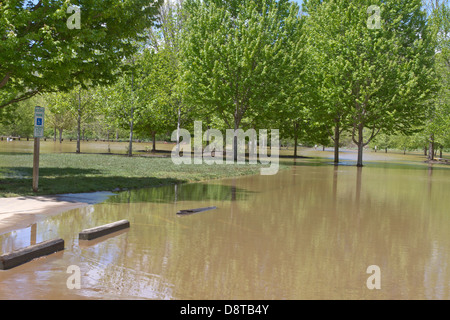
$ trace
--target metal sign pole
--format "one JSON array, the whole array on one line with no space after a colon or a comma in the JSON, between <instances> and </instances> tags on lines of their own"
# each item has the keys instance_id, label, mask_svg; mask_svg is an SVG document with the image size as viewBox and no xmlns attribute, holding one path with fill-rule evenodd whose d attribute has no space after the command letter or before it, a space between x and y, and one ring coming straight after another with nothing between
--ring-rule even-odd
<instances>
[{"instance_id":1,"label":"metal sign pole","mask_svg":"<svg viewBox=\"0 0 450 320\"><path fill-rule=\"evenodd\" d=\"M34 146L33 165L33 183L32 187L34 192L38 192L39 172L39 163L40 143L40 138L34 138Z\"/></svg>"},{"instance_id":2,"label":"metal sign pole","mask_svg":"<svg viewBox=\"0 0 450 320\"><path fill-rule=\"evenodd\" d=\"M39 164L40 142L40 138L44 136L44 121L45 109L41 107L35 107L34 128L34 143L33 166L33 178L32 187L34 192L38 192L39 176Z\"/></svg>"}]
</instances>

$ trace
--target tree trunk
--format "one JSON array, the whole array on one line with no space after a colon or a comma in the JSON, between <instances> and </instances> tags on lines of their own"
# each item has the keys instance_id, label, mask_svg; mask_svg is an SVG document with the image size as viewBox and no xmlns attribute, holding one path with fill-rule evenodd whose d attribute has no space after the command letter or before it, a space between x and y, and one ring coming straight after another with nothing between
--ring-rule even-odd
<instances>
[{"instance_id":1,"label":"tree trunk","mask_svg":"<svg viewBox=\"0 0 450 320\"><path fill-rule=\"evenodd\" d=\"M156 132L153 131L152 134L152 142L153 140L152 152L155 152L156 150Z\"/></svg>"},{"instance_id":2,"label":"tree trunk","mask_svg":"<svg viewBox=\"0 0 450 320\"><path fill-rule=\"evenodd\" d=\"M210 131L209 131L211 128L209 124L210 122L209 118L207 118L207 124L206 139L206 145L207 147L210 143Z\"/></svg>"},{"instance_id":3,"label":"tree trunk","mask_svg":"<svg viewBox=\"0 0 450 320\"><path fill-rule=\"evenodd\" d=\"M363 126L361 125L359 125L358 130L358 144L357 142L358 148L358 154L357 163L357 167L363 167L363 150L364 146L363 139Z\"/></svg>"},{"instance_id":4,"label":"tree trunk","mask_svg":"<svg viewBox=\"0 0 450 320\"><path fill-rule=\"evenodd\" d=\"M439 149L440 153L440 157L442 160L443 156L443 146L441 145Z\"/></svg>"},{"instance_id":5,"label":"tree trunk","mask_svg":"<svg viewBox=\"0 0 450 320\"><path fill-rule=\"evenodd\" d=\"M430 136L429 145L428 160L434 160L434 134L431 134Z\"/></svg>"},{"instance_id":6,"label":"tree trunk","mask_svg":"<svg viewBox=\"0 0 450 320\"><path fill-rule=\"evenodd\" d=\"M54 130L54 136L53 141L57 142L56 141L56 131L57 129L55 125Z\"/></svg>"},{"instance_id":7,"label":"tree trunk","mask_svg":"<svg viewBox=\"0 0 450 320\"><path fill-rule=\"evenodd\" d=\"M358 144L358 154L357 163L357 167L363 167L363 147L361 143L359 146Z\"/></svg>"},{"instance_id":8,"label":"tree trunk","mask_svg":"<svg viewBox=\"0 0 450 320\"><path fill-rule=\"evenodd\" d=\"M427 146L424 146L424 156L427 156L427 152L428 150Z\"/></svg>"},{"instance_id":9,"label":"tree trunk","mask_svg":"<svg viewBox=\"0 0 450 320\"><path fill-rule=\"evenodd\" d=\"M133 121L134 115L134 109L132 106L131 110L130 125L129 146L128 147L128 156L131 157L132 157L132 145L133 133L134 119Z\"/></svg>"},{"instance_id":10,"label":"tree trunk","mask_svg":"<svg viewBox=\"0 0 450 320\"><path fill-rule=\"evenodd\" d=\"M294 150L294 158L297 158L298 156L298 122L295 122L294 125L294 145L295 143Z\"/></svg>"},{"instance_id":11,"label":"tree trunk","mask_svg":"<svg viewBox=\"0 0 450 320\"><path fill-rule=\"evenodd\" d=\"M234 157L233 157L235 162L237 162L238 158L238 139L236 134L236 130L235 132L233 144L233 151Z\"/></svg>"},{"instance_id":12,"label":"tree trunk","mask_svg":"<svg viewBox=\"0 0 450 320\"><path fill-rule=\"evenodd\" d=\"M59 143L62 143L62 137L63 129L61 128L58 129L59 133Z\"/></svg>"},{"instance_id":13,"label":"tree trunk","mask_svg":"<svg viewBox=\"0 0 450 320\"><path fill-rule=\"evenodd\" d=\"M237 131L238 127L237 122L235 119L234 130L234 136L233 145L234 161L237 162L238 158L238 142Z\"/></svg>"},{"instance_id":14,"label":"tree trunk","mask_svg":"<svg viewBox=\"0 0 450 320\"><path fill-rule=\"evenodd\" d=\"M130 120L130 135L129 139L128 156L131 157L132 157L132 142L133 136L134 118L134 100L132 100L133 105L132 105L131 109ZM134 98L134 71L132 74L132 79L131 88L133 96Z\"/></svg>"},{"instance_id":15,"label":"tree trunk","mask_svg":"<svg viewBox=\"0 0 450 320\"><path fill-rule=\"evenodd\" d=\"M297 158L298 156L297 151L298 153L298 136L299 135L295 134L294 141L294 158Z\"/></svg>"},{"instance_id":16,"label":"tree trunk","mask_svg":"<svg viewBox=\"0 0 450 320\"><path fill-rule=\"evenodd\" d=\"M178 115L177 124L176 143L176 154L179 155L180 145L179 147L180 139L180 135L181 117L181 106L178 106L178 112L177 110Z\"/></svg>"},{"instance_id":17,"label":"tree trunk","mask_svg":"<svg viewBox=\"0 0 450 320\"><path fill-rule=\"evenodd\" d=\"M77 142L76 153L80 153L81 152L80 148L81 130L81 91L81 87L79 90L78 102L79 102L78 108L77 127Z\"/></svg>"},{"instance_id":18,"label":"tree trunk","mask_svg":"<svg viewBox=\"0 0 450 320\"><path fill-rule=\"evenodd\" d=\"M339 123L336 119L335 123L334 142L334 163L337 164L339 163L339 152L340 134L340 130Z\"/></svg>"}]
</instances>

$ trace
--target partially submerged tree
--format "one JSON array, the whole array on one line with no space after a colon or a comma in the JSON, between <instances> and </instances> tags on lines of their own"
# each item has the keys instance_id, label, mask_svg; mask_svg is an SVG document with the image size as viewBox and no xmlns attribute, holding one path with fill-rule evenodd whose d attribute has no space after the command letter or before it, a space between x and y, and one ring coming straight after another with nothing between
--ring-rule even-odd
<instances>
[{"instance_id":1,"label":"partially submerged tree","mask_svg":"<svg viewBox=\"0 0 450 320\"><path fill-rule=\"evenodd\" d=\"M429 102L429 107L426 121L424 127L424 131L429 140L429 146L428 159L433 161L435 153L435 149L439 148L442 156L442 150L444 146L448 145L450 138L450 7L443 1L431 1L428 7L430 13L429 18L431 28L436 47L436 60L435 69L439 85L439 89L431 98Z\"/></svg>"},{"instance_id":2,"label":"partially submerged tree","mask_svg":"<svg viewBox=\"0 0 450 320\"><path fill-rule=\"evenodd\" d=\"M353 141L358 147L357 166L363 166L363 149L380 131L408 133L425 118L425 103L435 89L433 64L434 60L434 48L420 0L365 1L329 0L316 5L308 20L318 46L317 53L322 55L323 66L320 70L324 79L331 78L323 83L328 102L325 106L342 106L346 120L348 116ZM367 10L370 5L378 5L380 10L379 21L379 27L367 23L373 13ZM370 131L365 140L364 130ZM340 126L348 124L344 119Z\"/></svg>"}]
</instances>

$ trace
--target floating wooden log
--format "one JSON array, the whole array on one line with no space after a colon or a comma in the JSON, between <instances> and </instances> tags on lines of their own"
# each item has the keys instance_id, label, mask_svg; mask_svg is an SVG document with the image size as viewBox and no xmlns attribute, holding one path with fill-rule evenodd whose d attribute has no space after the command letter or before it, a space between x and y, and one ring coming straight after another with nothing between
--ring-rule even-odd
<instances>
[{"instance_id":1,"label":"floating wooden log","mask_svg":"<svg viewBox=\"0 0 450 320\"><path fill-rule=\"evenodd\" d=\"M40 257L54 253L58 251L64 250L64 239L56 239L45 241L40 243L16 250L10 253L5 254L0 257L0 270L7 270L30 261L36 258Z\"/></svg>"},{"instance_id":2,"label":"floating wooden log","mask_svg":"<svg viewBox=\"0 0 450 320\"><path fill-rule=\"evenodd\" d=\"M177 215L188 215L202 212L210 210L217 209L216 205L211 207L207 207L194 209L182 210L181 210L177 212Z\"/></svg>"},{"instance_id":3,"label":"floating wooden log","mask_svg":"<svg viewBox=\"0 0 450 320\"><path fill-rule=\"evenodd\" d=\"M79 233L79 239L82 240L90 240L112 233L130 227L130 225L129 221L125 220L122 220L108 224L84 230Z\"/></svg>"}]
</instances>

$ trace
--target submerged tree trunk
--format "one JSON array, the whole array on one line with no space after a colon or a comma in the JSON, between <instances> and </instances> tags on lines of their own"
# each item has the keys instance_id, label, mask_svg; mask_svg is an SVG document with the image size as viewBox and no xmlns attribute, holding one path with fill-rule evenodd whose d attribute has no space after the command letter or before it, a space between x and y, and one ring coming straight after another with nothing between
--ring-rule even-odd
<instances>
[{"instance_id":1,"label":"submerged tree trunk","mask_svg":"<svg viewBox=\"0 0 450 320\"><path fill-rule=\"evenodd\" d=\"M363 147L362 145L358 145L358 154L357 163L357 167L363 167Z\"/></svg>"},{"instance_id":2,"label":"submerged tree trunk","mask_svg":"<svg viewBox=\"0 0 450 320\"><path fill-rule=\"evenodd\" d=\"M294 138L294 158L297 158L298 156L298 138L297 133Z\"/></svg>"},{"instance_id":3,"label":"submerged tree trunk","mask_svg":"<svg viewBox=\"0 0 450 320\"><path fill-rule=\"evenodd\" d=\"M238 142L237 131L238 127L236 122L235 120L234 131L233 149L234 158L233 156L235 162L237 162L238 156Z\"/></svg>"},{"instance_id":4,"label":"submerged tree trunk","mask_svg":"<svg viewBox=\"0 0 450 320\"><path fill-rule=\"evenodd\" d=\"M363 150L364 146L363 137L363 127L364 126L360 125L358 127L358 142L357 144L358 148L357 167L363 167Z\"/></svg>"},{"instance_id":5,"label":"submerged tree trunk","mask_svg":"<svg viewBox=\"0 0 450 320\"><path fill-rule=\"evenodd\" d=\"M297 158L298 156L298 122L295 122L294 125L294 158Z\"/></svg>"}]
</instances>

